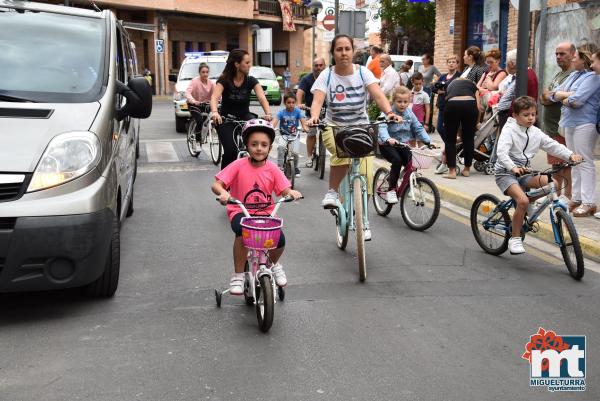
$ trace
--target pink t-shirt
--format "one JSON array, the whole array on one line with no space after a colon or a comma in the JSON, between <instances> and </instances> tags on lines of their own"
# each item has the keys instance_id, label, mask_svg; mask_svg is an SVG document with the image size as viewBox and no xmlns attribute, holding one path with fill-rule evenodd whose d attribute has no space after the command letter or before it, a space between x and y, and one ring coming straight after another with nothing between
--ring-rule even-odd
<instances>
[{"instance_id":1,"label":"pink t-shirt","mask_svg":"<svg viewBox=\"0 0 600 401\"><path fill-rule=\"evenodd\" d=\"M246 156L233 162L215 176L216 179L222 181L229 190L231 196L239 200L244 203L250 214L270 214L274 208L272 196L273 192L278 196L286 189L291 187L290 183L283 173L276 164L267 160L264 166L258 167L253 166ZM235 215L242 212L239 206L235 205L227 205L228 218L232 220Z\"/></svg>"},{"instance_id":2,"label":"pink t-shirt","mask_svg":"<svg viewBox=\"0 0 600 401\"><path fill-rule=\"evenodd\" d=\"M413 90L411 94L411 106L410 104L411 109L417 118L420 123L424 122L426 111L426 105L428 105L430 101L429 95L423 90L416 92Z\"/></svg>"},{"instance_id":3,"label":"pink t-shirt","mask_svg":"<svg viewBox=\"0 0 600 401\"><path fill-rule=\"evenodd\" d=\"M191 82L188 86L185 93L186 100L190 103L199 102L204 103L202 102L209 103L215 86L209 79L205 85L201 80L199 76L198 77L193 78Z\"/></svg>"}]
</instances>

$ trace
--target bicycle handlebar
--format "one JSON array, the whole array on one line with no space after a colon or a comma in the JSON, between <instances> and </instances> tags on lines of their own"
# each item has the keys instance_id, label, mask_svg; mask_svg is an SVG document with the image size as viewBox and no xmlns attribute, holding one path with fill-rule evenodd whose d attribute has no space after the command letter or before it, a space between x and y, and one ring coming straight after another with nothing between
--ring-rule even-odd
<instances>
[{"instance_id":1,"label":"bicycle handlebar","mask_svg":"<svg viewBox=\"0 0 600 401\"><path fill-rule=\"evenodd\" d=\"M270 216L271 217L275 216L281 204L295 201L295 199L289 195L281 198L274 203L275 207ZM251 216L246 208L244 203L234 197L230 197L227 201L227 204L240 206L246 218ZM220 199L216 197L216 201L220 203ZM299 199L305 199L302 195Z\"/></svg>"},{"instance_id":2,"label":"bicycle handlebar","mask_svg":"<svg viewBox=\"0 0 600 401\"><path fill-rule=\"evenodd\" d=\"M517 177L531 176L542 175L548 175L550 176L564 169L564 168L573 167L583 162L583 160L580 162L572 162L570 161L559 164L546 170L531 170L527 169L527 172L523 174L513 174Z\"/></svg>"}]
</instances>

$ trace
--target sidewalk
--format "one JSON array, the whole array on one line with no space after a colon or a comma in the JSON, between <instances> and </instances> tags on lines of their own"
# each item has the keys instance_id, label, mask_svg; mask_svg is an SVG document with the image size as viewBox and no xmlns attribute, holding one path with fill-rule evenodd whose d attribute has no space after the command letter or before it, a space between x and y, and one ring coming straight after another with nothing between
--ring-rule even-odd
<instances>
[{"instance_id":1,"label":"sidewalk","mask_svg":"<svg viewBox=\"0 0 600 401\"><path fill-rule=\"evenodd\" d=\"M442 201L446 201L463 208L469 210L475 198L483 193L490 193L504 200L506 196L501 193L495 182L494 176L489 176L471 169L470 177L459 176L456 180L445 179L440 175L434 175L435 165L429 169L422 171L423 175L433 180L439 189ZM579 235L581 244L585 257L600 262L600 219L593 217L573 218ZM541 230L533 235L548 242L554 242L552 228L549 222L549 213L545 210L539 220ZM548 168L545 152L540 152L534 159L532 164L534 169L541 170ZM600 157L596 156L595 164L596 170L596 203L600 208ZM432 135L433 142L442 143L438 135ZM378 164L388 164L384 159L377 159Z\"/></svg>"}]
</instances>

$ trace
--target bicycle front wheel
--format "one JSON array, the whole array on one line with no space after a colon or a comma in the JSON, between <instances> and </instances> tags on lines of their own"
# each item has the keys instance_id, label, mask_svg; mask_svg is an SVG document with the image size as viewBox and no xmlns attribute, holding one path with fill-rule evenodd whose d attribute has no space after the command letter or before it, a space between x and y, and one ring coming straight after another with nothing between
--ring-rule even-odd
<instances>
[{"instance_id":1,"label":"bicycle front wheel","mask_svg":"<svg viewBox=\"0 0 600 401\"><path fill-rule=\"evenodd\" d=\"M293 158L289 158L287 154L284 158L284 174L289 181L290 181L292 189L294 188L295 171L295 167Z\"/></svg>"},{"instance_id":2,"label":"bicycle front wheel","mask_svg":"<svg viewBox=\"0 0 600 401\"><path fill-rule=\"evenodd\" d=\"M563 209L558 209L556 213L556 228L558 232L560 241L559 246L564 260L570 275L576 280L580 280L584 274L584 259L575 225L569 215Z\"/></svg>"},{"instance_id":3,"label":"bicycle front wheel","mask_svg":"<svg viewBox=\"0 0 600 401\"><path fill-rule=\"evenodd\" d=\"M322 179L324 178L325 170L326 156L327 150L326 152L326 147L322 139L322 137L320 137L319 142L319 149L318 162L319 178Z\"/></svg>"},{"instance_id":4,"label":"bicycle front wheel","mask_svg":"<svg viewBox=\"0 0 600 401\"><path fill-rule=\"evenodd\" d=\"M404 221L412 230L423 231L431 227L435 222L439 214L441 204L439 192L436 185L430 180L424 177L417 177L416 182L411 191L411 186L407 185L401 196L401 213Z\"/></svg>"},{"instance_id":5,"label":"bicycle front wheel","mask_svg":"<svg viewBox=\"0 0 600 401\"><path fill-rule=\"evenodd\" d=\"M209 128L208 137L208 143L212 161L215 165L219 164L222 154L222 145L219 139L217 131L215 127L211 125Z\"/></svg>"},{"instance_id":6,"label":"bicycle front wheel","mask_svg":"<svg viewBox=\"0 0 600 401\"><path fill-rule=\"evenodd\" d=\"M490 194L483 194L476 198L471 208L470 217L471 228L476 241L483 250L488 253L494 255L499 255L505 252L508 248L508 242L510 237L511 223L511 218L506 210L497 210L501 200Z\"/></svg>"},{"instance_id":7,"label":"bicycle front wheel","mask_svg":"<svg viewBox=\"0 0 600 401\"><path fill-rule=\"evenodd\" d=\"M196 130L197 124L193 117L189 124L188 128L187 137L187 147L189 152L192 157L198 157L200 153L197 148L198 148L197 144L196 143Z\"/></svg>"},{"instance_id":8,"label":"bicycle front wheel","mask_svg":"<svg viewBox=\"0 0 600 401\"><path fill-rule=\"evenodd\" d=\"M363 200L361 182L359 179L355 179L353 183L353 195L354 205L356 234L359 271L359 278L361 282L365 281L367 276L366 269L365 241L364 234L363 213L367 213L363 208Z\"/></svg>"},{"instance_id":9,"label":"bicycle front wheel","mask_svg":"<svg viewBox=\"0 0 600 401\"><path fill-rule=\"evenodd\" d=\"M262 332L268 332L272 325L274 316L274 296L271 278L265 274L258 279L259 288L257 288L256 313L259 327Z\"/></svg>"},{"instance_id":10,"label":"bicycle front wheel","mask_svg":"<svg viewBox=\"0 0 600 401\"><path fill-rule=\"evenodd\" d=\"M393 205L388 203L385 199L386 194L389 190L389 186L387 178L389 174L389 170L384 167L380 167L376 172L374 177L372 198L375 209L378 215L383 216L387 216L390 212L393 206Z\"/></svg>"}]
</instances>

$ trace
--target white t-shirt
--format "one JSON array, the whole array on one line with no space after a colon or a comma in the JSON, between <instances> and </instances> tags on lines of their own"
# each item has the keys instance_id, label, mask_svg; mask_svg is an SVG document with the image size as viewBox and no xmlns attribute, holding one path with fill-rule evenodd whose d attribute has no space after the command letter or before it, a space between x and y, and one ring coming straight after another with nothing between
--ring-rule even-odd
<instances>
[{"instance_id":1,"label":"white t-shirt","mask_svg":"<svg viewBox=\"0 0 600 401\"><path fill-rule=\"evenodd\" d=\"M369 121L366 109L367 90L367 86L379 82L372 72L365 67L354 65L354 74L343 76L336 74L333 67L321 73L311 88L313 95L317 90L326 94L325 99L327 106L326 119L326 123L338 125L368 124Z\"/></svg>"}]
</instances>

